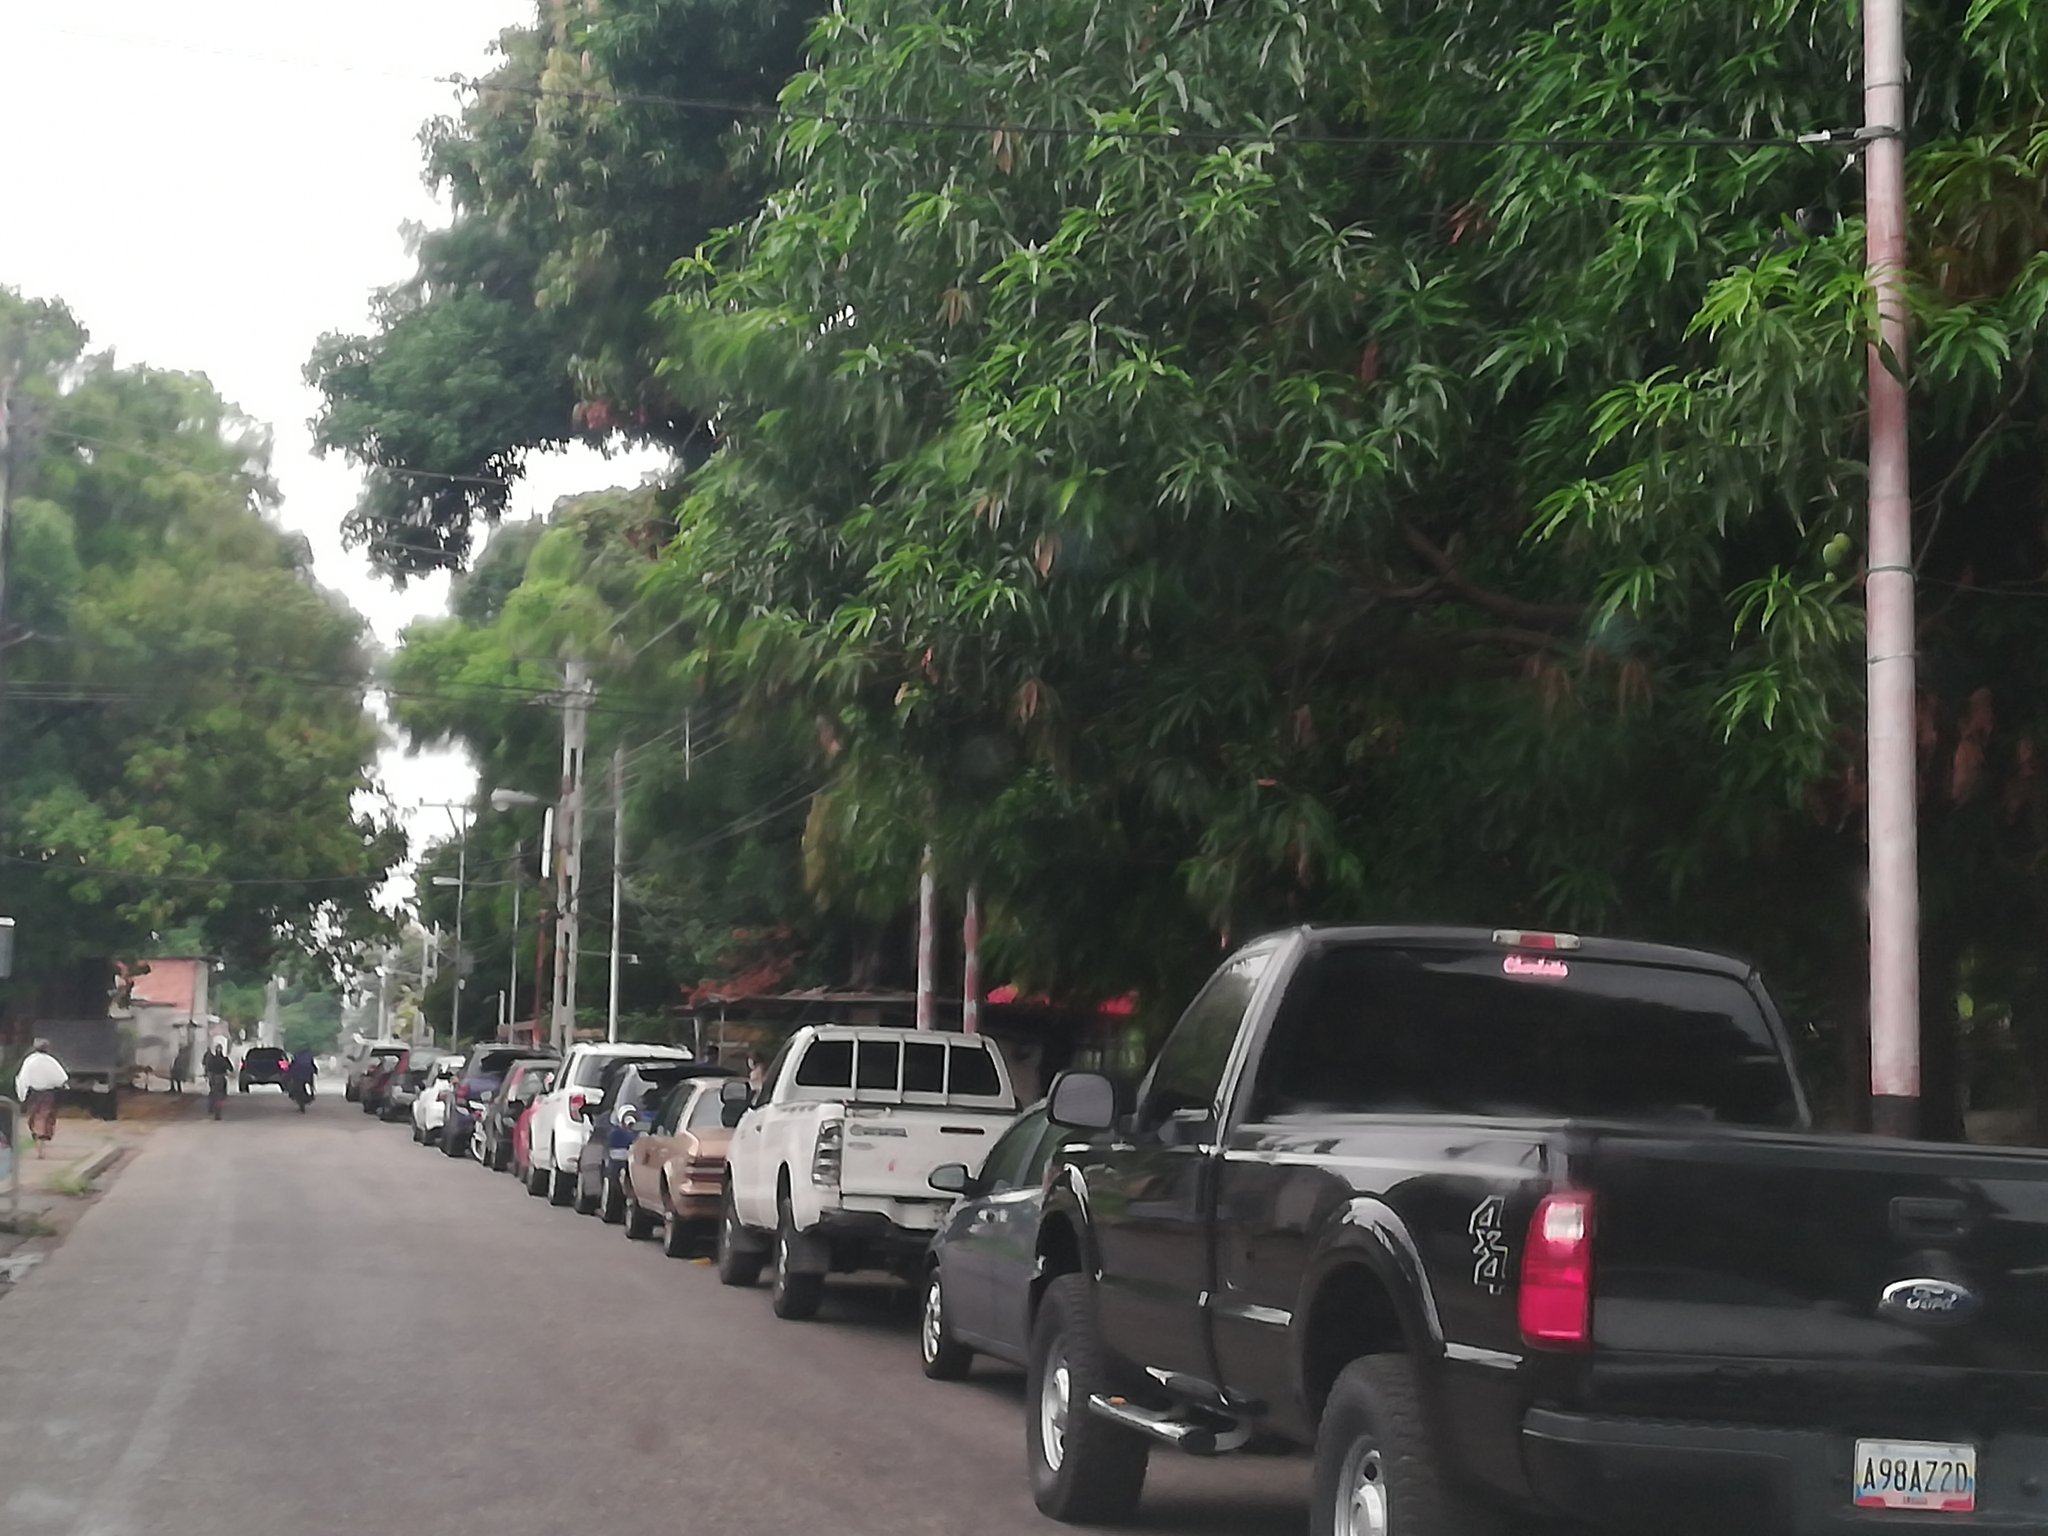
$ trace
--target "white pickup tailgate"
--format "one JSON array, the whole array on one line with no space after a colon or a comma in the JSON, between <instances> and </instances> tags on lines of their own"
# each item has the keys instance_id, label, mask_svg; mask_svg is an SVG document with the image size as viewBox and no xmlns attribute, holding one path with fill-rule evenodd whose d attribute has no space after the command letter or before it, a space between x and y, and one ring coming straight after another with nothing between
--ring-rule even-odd
<instances>
[{"instance_id":1,"label":"white pickup tailgate","mask_svg":"<svg viewBox=\"0 0 2048 1536\"><path fill-rule=\"evenodd\" d=\"M948 1163L965 1163L971 1175L978 1172L991 1147L1010 1121L1010 1113L952 1108L855 1104L846 1105L840 1186L841 1200L875 1197L894 1199L923 1198L943 1207L952 1198L934 1191L928 1182L932 1171Z\"/></svg>"}]
</instances>

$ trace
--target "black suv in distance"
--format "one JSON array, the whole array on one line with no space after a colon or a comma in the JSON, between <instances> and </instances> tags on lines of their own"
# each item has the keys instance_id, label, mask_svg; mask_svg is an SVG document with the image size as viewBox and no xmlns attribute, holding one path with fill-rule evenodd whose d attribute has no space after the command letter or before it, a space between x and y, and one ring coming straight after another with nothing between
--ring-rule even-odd
<instances>
[{"instance_id":1,"label":"black suv in distance","mask_svg":"<svg viewBox=\"0 0 2048 1536\"><path fill-rule=\"evenodd\" d=\"M281 1048L269 1046L252 1047L245 1053L238 1072L239 1092L248 1093L252 1084L270 1084L282 1087L286 1080L289 1057Z\"/></svg>"}]
</instances>

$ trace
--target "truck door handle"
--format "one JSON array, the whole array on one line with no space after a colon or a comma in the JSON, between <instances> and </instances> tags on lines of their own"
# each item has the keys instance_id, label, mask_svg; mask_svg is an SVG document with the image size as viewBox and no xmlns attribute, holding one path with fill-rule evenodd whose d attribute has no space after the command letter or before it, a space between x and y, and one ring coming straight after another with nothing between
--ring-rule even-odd
<instances>
[{"instance_id":1,"label":"truck door handle","mask_svg":"<svg viewBox=\"0 0 2048 1536\"><path fill-rule=\"evenodd\" d=\"M1893 1198L1889 1206L1890 1229L1895 1238L1911 1241L1954 1239L1966 1236L1975 1224L1968 1207L1962 1200L1947 1198L1902 1197Z\"/></svg>"}]
</instances>

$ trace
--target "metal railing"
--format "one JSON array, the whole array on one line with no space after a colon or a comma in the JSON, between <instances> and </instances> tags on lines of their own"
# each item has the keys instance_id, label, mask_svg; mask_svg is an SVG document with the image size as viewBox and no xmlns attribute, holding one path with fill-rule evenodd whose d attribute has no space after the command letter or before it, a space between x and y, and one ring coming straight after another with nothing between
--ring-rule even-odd
<instances>
[{"instance_id":1,"label":"metal railing","mask_svg":"<svg viewBox=\"0 0 2048 1536\"><path fill-rule=\"evenodd\" d=\"M4 1114L6 1125L0 1132L0 1144L4 1144L7 1168L5 1225L0 1230L18 1231L20 1224L20 1192L22 1149L20 1132L24 1121L24 1112L21 1105L4 1096L0 1096L0 1114Z\"/></svg>"}]
</instances>

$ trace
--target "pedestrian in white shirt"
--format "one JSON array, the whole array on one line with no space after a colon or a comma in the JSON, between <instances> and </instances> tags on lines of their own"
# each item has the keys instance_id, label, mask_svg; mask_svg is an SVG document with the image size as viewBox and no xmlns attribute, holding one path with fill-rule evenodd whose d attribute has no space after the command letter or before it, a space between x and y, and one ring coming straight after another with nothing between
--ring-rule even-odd
<instances>
[{"instance_id":1,"label":"pedestrian in white shirt","mask_svg":"<svg viewBox=\"0 0 2048 1536\"><path fill-rule=\"evenodd\" d=\"M54 1138L58 1092L69 1084L68 1074L50 1051L48 1039L37 1039L18 1070L15 1085L17 1099L23 1103L30 1132L35 1142L37 1158L44 1157L45 1145Z\"/></svg>"}]
</instances>

